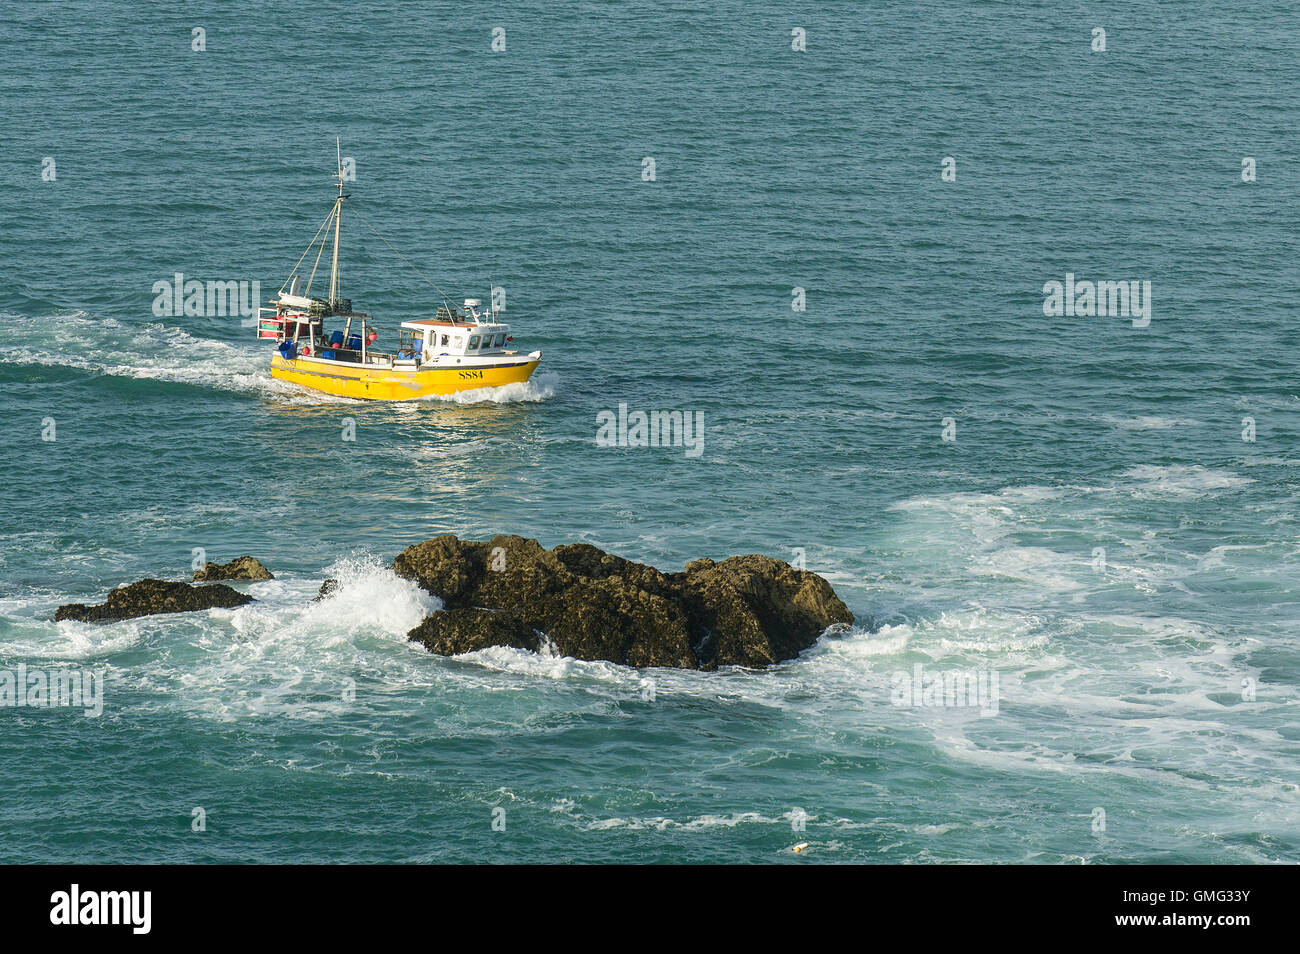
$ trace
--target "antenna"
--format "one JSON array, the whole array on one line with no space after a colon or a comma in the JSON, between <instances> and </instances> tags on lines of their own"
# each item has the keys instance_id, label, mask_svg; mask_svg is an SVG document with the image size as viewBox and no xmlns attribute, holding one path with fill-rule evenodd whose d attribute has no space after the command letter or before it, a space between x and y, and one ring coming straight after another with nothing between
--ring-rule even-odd
<instances>
[{"instance_id":1,"label":"antenna","mask_svg":"<svg viewBox=\"0 0 1300 954\"><path fill-rule=\"evenodd\" d=\"M341 165L341 138L336 136L338 197L335 203L333 212L334 222L334 242L331 266L330 291L328 308L332 313L337 307L339 283L338 278L338 259L342 203L346 197L343 191L343 177ZM350 318L348 326L350 330Z\"/></svg>"},{"instance_id":2,"label":"antenna","mask_svg":"<svg viewBox=\"0 0 1300 954\"><path fill-rule=\"evenodd\" d=\"M336 177L337 185L340 195L342 194L343 186L343 178L341 166L341 138L336 135L337 165Z\"/></svg>"}]
</instances>

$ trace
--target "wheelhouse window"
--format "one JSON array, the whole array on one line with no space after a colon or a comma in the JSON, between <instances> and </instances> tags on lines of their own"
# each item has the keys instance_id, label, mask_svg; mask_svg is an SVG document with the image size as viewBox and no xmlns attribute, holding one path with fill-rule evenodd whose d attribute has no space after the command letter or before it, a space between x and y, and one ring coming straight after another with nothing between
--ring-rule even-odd
<instances>
[{"instance_id":1,"label":"wheelhouse window","mask_svg":"<svg viewBox=\"0 0 1300 954\"><path fill-rule=\"evenodd\" d=\"M469 337L469 341L467 350L476 350L478 347L480 338L477 334Z\"/></svg>"},{"instance_id":2,"label":"wheelhouse window","mask_svg":"<svg viewBox=\"0 0 1300 954\"><path fill-rule=\"evenodd\" d=\"M500 333L495 336L494 346L498 348L504 346L506 337L505 333Z\"/></svg>"}]
</instances>

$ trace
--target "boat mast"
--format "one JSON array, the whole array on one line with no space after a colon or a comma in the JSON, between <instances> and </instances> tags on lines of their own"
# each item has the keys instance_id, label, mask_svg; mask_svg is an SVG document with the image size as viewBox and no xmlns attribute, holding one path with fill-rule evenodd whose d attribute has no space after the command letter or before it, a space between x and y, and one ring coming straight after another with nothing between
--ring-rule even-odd
<instances>
[{"instance_id":1,"label":"boat mast","mask_svg":"<svg viewBox=\"0 0 1300 954\"><path fill-rule=\"evenodd\" d=\"M336 147L338 155L337 171L336 176L338 192L334 212L334 246L332 255L329 305L331 312L335 309L338 296L338 262L341 213L341 204L345 197L343 193L343 176L341 166L341 140L336 136Z\"/></svg>"}]
</instances>

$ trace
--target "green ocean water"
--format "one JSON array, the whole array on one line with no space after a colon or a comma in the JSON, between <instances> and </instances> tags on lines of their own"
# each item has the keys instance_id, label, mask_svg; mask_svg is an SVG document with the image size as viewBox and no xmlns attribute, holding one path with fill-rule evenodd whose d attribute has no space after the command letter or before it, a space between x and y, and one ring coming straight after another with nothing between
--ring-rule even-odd
<instances>
[{"instance_id":1,"label":"green ocean water","mask_svg":"<svg viewBox=\"0 0 1300 954\"><path fill-rule=\"evenodd\" d=\"M5 862L790 862L1278 863L1300 861L1300 393L1295 378L1298 26L1292 5L1194 3L1108 6L1025 3L712 5L218 4L35 3L1 9L0 376L0 671L104 671L103 715L56 707L0 706L0 824ZM384 569L404 546L446 531L477 540L508 531L556 544L582 540L671 571L698 557L762 552L821 572L855 613L855 628L768 672L645 671L505 650L441 659L404 640L434 602ZM529 387L397 405L328 400L270 379L268 349L234 316L155 316L153 283L174 276L279 286L332 202L336 134L355 165L351 204L455 300L502 287L517 344L545 355ZM196 547L217 562L250 552L276 571L248 607L95 626L51 622L54 608L145 576L187 579ZM370 232L344 217L343 288L383 326L430 315L438 295ZM704 450L596 446L597 415L619 408L703 413ZM1150 282L1150 324L1111 315L1045 315L1043 286L1066 278ZM897 685L916 668L997 676L997 709L897 704ZM335 601L308 602L328 575L348 583Z\"/></svg>"}]
</instances>

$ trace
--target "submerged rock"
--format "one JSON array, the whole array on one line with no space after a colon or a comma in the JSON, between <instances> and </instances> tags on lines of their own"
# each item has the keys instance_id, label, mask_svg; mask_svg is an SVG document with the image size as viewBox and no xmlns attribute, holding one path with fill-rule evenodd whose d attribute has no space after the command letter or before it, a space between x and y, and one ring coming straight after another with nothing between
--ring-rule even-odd
<instances>
[{"instance_id":1,"label":"submerged rock","mask_svg":"<svg viewBox=\"0 0 1300 954\"><path fill-rule=\"evenodd\" d=\"M273 575L260 561L250 556L240 556L225 564L205 563L203 568L194 572L193 581L237 580L256 581L274 579Z\"/></svg>"},{"instance_id":2,"label":"submerged rock","mask_svg":"<svg viewBox=\"0 0 1300 954\"><path fill-rule=\"evenodd\" d=\"M164 581L156 579L144 579L109 592L105 603L97 605L67 604L59 607L53 616L56 621L68 619L89 622L103 622L159 614L202 610L214 607L231 608L254 602L253 598L223 584L195 586L188 583Z\"/></svg>"},{"instance_id":3,"label":"submerged rock","mask_svg":"<svg viewBox=\"0 0 1300 954\"><path fill-rule=\"evenodd\" d=\"M457 654L496 645L537 650L544 634L561 654L585 660L606 660L624 665L709 669L727 665L763 667L798 655L832 625L852 623L853 616L822 577L760 554L691 562L681 573L668 573L608 553L588 544L563 545L547 551L537 541L511 535L477 543L445 535L409 547L394 560L393 569L441 599L445 608L431 615L408 635L436 653Z\"/></svg>"}]
</instances>

